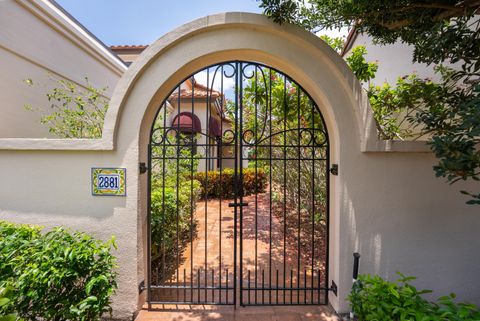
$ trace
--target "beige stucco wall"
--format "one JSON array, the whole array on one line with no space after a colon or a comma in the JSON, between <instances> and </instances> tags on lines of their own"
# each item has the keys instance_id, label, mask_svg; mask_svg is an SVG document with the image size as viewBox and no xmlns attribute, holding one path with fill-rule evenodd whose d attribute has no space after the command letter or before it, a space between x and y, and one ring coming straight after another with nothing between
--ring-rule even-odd
<instances>
[{"instance_id":1,"label":"beige stucco wall","mask_svg":"<svg viewBox=\"0 0 480 321\"><path fill-rule=\"evenodd\" d=\"M360 33L355 36L355 38L350 49L345 53L345 57L351 53L351 49L359 45L365 46L367 50L366 61L378 61L378 69L375 78L371 80L371 84L380 85L386 82L391 84L395 84L398 78L415 73L421 78L429 78L435 81L440 81L441 79L434 71L433 65L428 65L421 63L413 63L412 59L414 50L412 46L399 42L393 44L385 45L375 44L370 36Z\"/></svg>"},{"instance_id":2,"label":"beige stucco wall","mask_svg":"<svg viewBox=\"0 0 480 321\"><path fill-rule=\"evenodd\" d=\"M361 87L340 57L315 36L292 26L278 26L262 16L242 13L228 13L203 18L187 24L164 36L151 45L128 70L116 86L104 127L104 135L101 140L84 141L0 139L0 218L19 222L44 224L50 226L61 224L88 231L103 239L115 234L119 243L120 287L114 301L114 313L117 318L129 318L139 306L137 284L145 278L144 247L145 243L147 175L139 175L138 162L146 162L148 137L155 113L172 88L188 75L204 66L232 59L250 60L267 64L289 75L307 90L323 112L330 136L331 162L339 164L339 176L331 176L330 211L329 277L339 286L338 296L330 294L330 302L337 311L348 311L346 298L351 286L352 252L359 251L362 255L360 273L378 273L389 278L395 278L394 271L417 275L419 286L435 290L438 295L456 291L460 298L480 303L478 288L480 257L475 254L480 246L480 239L476 233L480 224L480 209L464 205L465 200L457 191L460 186L450 187L435 177L431 169L435 159L422 142L382 142L377 140L370 111ZM90 168L96 166L127 167L127 197L93 197L90 193Z\"/></svg>"},{"instance_id":3,"label":"beige stucco wall","mask_svg":"<svg viewBox=\"0 0 480 321\"><path fill-rule=\"evenodd\" d=\"M56 7L46 0L2 0L0 5L0 108L2 115L0 119L0 138L15 137L50 137L47 126L39 124L40 113L25 111L24 104L30 104L35 107L50 108L45 94L55 86L55 79L66 79L84 85L86 76L95 88L109 87L106 93L109 97L118 80L126 69L118 59ZM34 80L34 86L30 87L24 83L25 78Z\"/></svg>"}]
</instances>

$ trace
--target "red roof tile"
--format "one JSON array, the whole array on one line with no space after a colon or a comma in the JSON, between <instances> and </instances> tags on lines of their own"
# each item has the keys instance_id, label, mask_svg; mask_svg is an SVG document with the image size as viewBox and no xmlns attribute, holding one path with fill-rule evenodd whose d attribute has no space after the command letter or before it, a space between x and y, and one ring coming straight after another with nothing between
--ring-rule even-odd
<instances>
[{"instance_id":1,"label":"red roof tile","mask_svg":"<svg viewBox=\"0 0 480 321\"><path fill-rule=\"evenodd\" d=\"M113 45L115 46L110 46L110 49L113 50L127 50L138 49L142 49L142 50L147 48L149 46L147 45Z\"/></svg>"},{"instance_id":2,"label":"red roof tile","mask_svg":"<svg viewBox=\"0 0 480 321\"><path fill-rule=\"evenodd\" d=\"M193 88L190 80L186 80L183 84L186 88L180 88L180 99L185 99L192 98L192 92L194 99L198 99L210 97L211 99L215 99L221 97L222 95L221 93L215 90L202 85L195 81ZM177 89L171 94L170 99L174 99L178 98L179 92Z\"/></svg>"}]
</instances>

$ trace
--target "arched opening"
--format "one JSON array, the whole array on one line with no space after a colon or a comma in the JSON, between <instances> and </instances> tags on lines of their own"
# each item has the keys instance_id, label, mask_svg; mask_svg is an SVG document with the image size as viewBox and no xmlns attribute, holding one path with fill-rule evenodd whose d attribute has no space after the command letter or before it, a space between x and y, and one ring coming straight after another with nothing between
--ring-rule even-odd
<instances>
[{"instance_id":1,"label":"arched opening","mask_svg":"<svg viewBox=\"0 0 480 321\"><path fill-rule=\"evenodd\" d=\"M302 87L285 73L263 64L247 61L228 61L200 69L179 82L160 105L151 128L148 151L149 165L147 235L147 301L150 306L167 303L184 304L267 305L307 305L328 303L329 174L329 138L323 117L316 103Z\"/></svg>"}]
</instances>

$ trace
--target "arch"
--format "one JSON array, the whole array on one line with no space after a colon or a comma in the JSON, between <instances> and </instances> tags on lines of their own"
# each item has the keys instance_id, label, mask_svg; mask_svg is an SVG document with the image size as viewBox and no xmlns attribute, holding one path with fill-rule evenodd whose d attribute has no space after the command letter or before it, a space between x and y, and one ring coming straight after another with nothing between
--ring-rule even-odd
<instances>
[{"instance_id":1,"label":"arch","mask_svg":"<svg viewBox=\"0 0 480 321\"><path fill-rule=\"evenodd\" d=\"M126 113L127 97L138 91L137 84L147 77L160 78L162 83L171 87L191 72L204 66L232 59L239 59L263 62L292 76L310 93L316 101L321 101L322 112L325 116L329 131L334 133L336 142L340 132L356 130L355 136L363 141L370 139L372 144L378 144L373 119L359 83L356 78L340 56L333 51L327 44L313 34L291 25L279 26L261 15L246 13L224 13L197 19L163 36L145 50L136 62L132 64L116 86L105 121L102 140L105 145L116 146L122 116ZM150 85L150 104L159 104L163 99L165 88L158 88L158 84L152 81ZM183 56L172 57L180 48L191 49L197 43L200 49ZM166 58L173 63L161 69L157 68ZM226 41L213 39L223 34L230 34ZM151 73L155 68L161 77L154 77ZM143 107L135 111L143 115ZM315 66L308 66L308 62L315 61ZM233 37L242 41L232 41Z\"/></svg>"},{"instance_id":2,"label":"arch","mask_svg":"<svg viewBox=\"0 0 480 321\"><path fill-rule=\"evenodd\" d=\"M129 69L116 86L105 121L102 142L106 149L114 149L122 157L124 167L130 168L126 206L137 213L138 265L138 284L145 279L145 253L147 194L147 175L138 174L138 164L147 161L151 125L161 104L177 84L191 74L204 67L231 60L251 61L268 65L291 77L310 95L319 108L329 134L330 150L330 162L335 163L352 158L352 153L360 152L367 139L376 139L375 127L360 85L343 60L327 45L316 36L292 25L280 26L260 15L241 13L224 13L195 20L163 36L150 46ZM329 277L339 285L338 297L330 293L330 302L338 311L346 310L348 306L344 298L348 292L350 279L348 269L350 265L342 252L342 243L349 237L341 234L341 211L344 206L341 194L341 176L330 181L330 220Z\"/></svg>"}]
</instances>

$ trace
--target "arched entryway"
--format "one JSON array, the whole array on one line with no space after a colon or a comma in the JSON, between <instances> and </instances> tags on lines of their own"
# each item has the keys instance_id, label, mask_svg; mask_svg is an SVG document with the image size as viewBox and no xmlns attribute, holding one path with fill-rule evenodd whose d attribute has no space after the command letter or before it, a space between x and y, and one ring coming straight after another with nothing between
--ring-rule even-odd
<instances>
[{"instance_id":1,"label":"arched entryway","mask_svg":"<svg viewBox=\"0 0 480 321\"><path fill-rule=\"evenodd\" d=\"M249 61L228 61L206 67L193 73L178 83L161 104L151 128L148 161L149 175L147 233L147 301L150 309L161 304L270 305L324 305L328 303L329 145L329 138L322 114L314 100L299 84L281 71L260 63Z\"/></svg>"},{"instance_id":2,"label":"arched entryway","mask_svg":"<svg viewBox=\"0 0 480 321\"><path fill-rule=\"evenodd\" d=\"M328 302L338 311L348 310L348 304L345 298L351 286L351 256L355 240L351 239L350 227L353 205L349 203L348 188L344 183L348 173L353 173L357 165L355 160L364 144L375 143L375 129L363 97L361 87L342 59L318 37L293 26L279 26L260 15L240 13L227 13L207 17L194 21L165 35L147 48L121 79L115 89L106 118L102 139L97 148L115 149L128 173L125 215L130 219L136 218L136 233L128 232L137 242L137 256L127 256L137 264L137 271L123 270L123 275L128 275L121 287L122 297L137 297L135 307L140 309L145 303L149 268L148 195L150 187L148 170L149 152L152 125L162 105L172 94L173 89L206 66L212 66L227 62L252 62L269 67L286 75L307 93L323 117L323 124L328 134L329 160L331 164L340 164L339 176L329 174L328 217L328 261L325 268L328 273L328 284L329 288L333 282L339 287L337 293L328 292ZM186 145L196 142L197 148L202 141L198 136L195 116L188 110L173 123L184 129L183 138L190 136L190 142L183 140ZM208 119L206 123L210 128L203 133L214 136L222 134L222 123L217 119ZM290 278L288 268L285 280ZM208 166L215 166L215 160Z\"/></svg>"}]
</instances>

